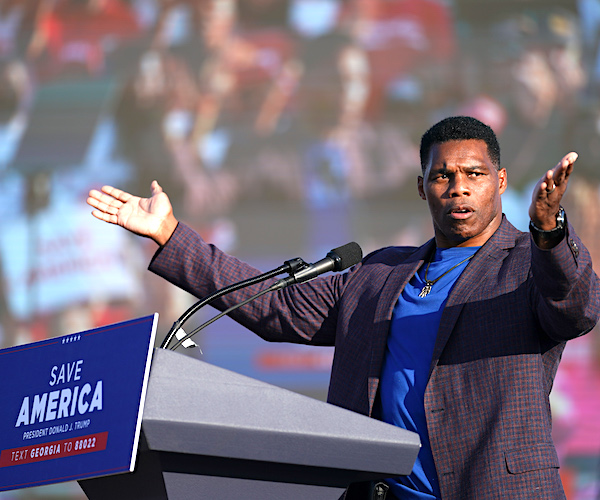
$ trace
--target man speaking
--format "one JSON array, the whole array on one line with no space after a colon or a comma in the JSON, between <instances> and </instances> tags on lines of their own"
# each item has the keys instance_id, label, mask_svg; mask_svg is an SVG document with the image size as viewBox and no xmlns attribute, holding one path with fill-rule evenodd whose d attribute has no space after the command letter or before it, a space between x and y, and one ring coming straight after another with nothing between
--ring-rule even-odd
<instances>
[{"instance_id":1,"label":"man speaking","mask_svg":"<svg viewBox=\"0 0 600 500\"><path fill-rule=\"evenodd\" d=\"M551 432L550 391L566 341L589 332L597 323L600 311L599 286L588 251L577 236L560 204L577 155L569 153L539 179L532 196L529 233L518 231L502 214L501 196L507 186L507 173L500 165L500 148L492 129L472 117L449 117L431 127L421 139L422 176L418 177L418 194L429 205L435 237L420 247L389 247L373 252L346 273L320 277L264 296L230 314L233 318L266 340L335 346L328 402L418 433L423 444L411 475L386 480L387 499L564 499ZM96 217L152 239L159 245L149 269L199 298L260 272L220 251L174 217L169 199L155 180L150 198L140 198L109 186L91 191L88 200ZM220 298L214 305L222 311L255 294L261 286L253 286ZM350 487L345 498L371 498L361 493Z\"/></svg>"}]
</instances>

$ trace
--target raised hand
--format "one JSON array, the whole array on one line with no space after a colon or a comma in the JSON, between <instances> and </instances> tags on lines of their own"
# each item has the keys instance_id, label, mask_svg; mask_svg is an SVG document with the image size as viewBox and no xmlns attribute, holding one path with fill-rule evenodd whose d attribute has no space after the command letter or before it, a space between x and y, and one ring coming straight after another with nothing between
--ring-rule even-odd
<instances>
[{"instance_id":1,"label":"raised hand","mask_svg":"<svg viewBox=\"0 0 600 500\"><path fill-rule=\"evenodd\" d=\"M153 181L151 187L151 198L141 198L111 186L102 186L101 191L95 190L90 190L87 203L94 208L91 215L106 222L118 225L138 235L151 238L160 245L164 245L171 236L177 225L177 221L173 215L172 206L168 197L157 182Z\"/></svg>"},{"instance_id":2,"label":"raised hand","mask_svg":"<svg viewBox=\"0 0 600 500\"><path fill-rule=\"evenodd\" d=\"M529 216L534 225L539 228L545 230L550 230L556 227L556 215L559 210L561 200L567 188L568 179L573 169L573 165L578 156L576 152L570 152L562 158L560 162L552 169L547 171L545 175L540 179L533 190L532 201L529 210Z\"/></svg>"}]
</instances>

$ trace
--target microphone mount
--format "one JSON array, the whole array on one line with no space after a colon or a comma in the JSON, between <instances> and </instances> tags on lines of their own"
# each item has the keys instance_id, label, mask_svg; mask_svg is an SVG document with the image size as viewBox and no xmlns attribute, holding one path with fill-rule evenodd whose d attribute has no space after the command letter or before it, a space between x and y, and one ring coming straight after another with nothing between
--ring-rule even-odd
<instances>
[{"instance_id":1,"label":"microphone mount","mask_svg":"<svg viewBox=\"0 0 600 500\"><path fill-rule=\"evenodd\" d=\"M167 348L176 334L183 326L186 321L201 308L220 297L241 289L261 282L284 273L292 274L307 267L309 265L302 259L298 257L285 261L283 265L275 269L262 274L225 287L216 291L195 303L184 312L174 323L159 348ZM177 345L181 344L189 338L187 334L181 338Z\"/></svg>"},{"instance_id":2,"label":"microphone mount","mask_svg":"<svg viewBox=\"0 0 600 500\"><path fill-rule=\"evenodd\" d=\"M229 286L217 291L196 303L186 311L182 317L175 322L160 348L167 348L173 337L187 319L199 309L217 298L245 287L256 284L283 273L288 273L288 277L277 281L265 289L260 291L252 296L220 313L195 329L181 337L170 350L174 350L204 328L225 315L269 292L282 289L290 285L303 283L311 280L324 273L331 271L342 271L353 265L357 264L362 258L362 251L358 243L352 242L330 251L324 259L312 264L308 264L300 258L295 258L284 262L284 264L274 270Z\"/></svg>"}]
</instances>

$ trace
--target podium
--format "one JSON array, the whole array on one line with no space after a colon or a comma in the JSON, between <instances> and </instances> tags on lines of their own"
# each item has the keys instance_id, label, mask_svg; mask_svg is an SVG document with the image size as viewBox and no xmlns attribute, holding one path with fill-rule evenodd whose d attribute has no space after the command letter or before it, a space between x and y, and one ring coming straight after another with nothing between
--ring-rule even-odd
<instances>
[{"instance_id":1,"label":"podium","mask_svg":"<svg viewBox=\"0 0 600 500\"><path fill-rule=\"evenodd\" d=\"M410 474L420 446L419 435L367 417L209 364L169 350L154 349L142 424L142 433L134 472L83 480L79 483L89 500L138 500L236 499L253 500L286 499L337 500L350 483Z\"/></svg>"}]
</instances>

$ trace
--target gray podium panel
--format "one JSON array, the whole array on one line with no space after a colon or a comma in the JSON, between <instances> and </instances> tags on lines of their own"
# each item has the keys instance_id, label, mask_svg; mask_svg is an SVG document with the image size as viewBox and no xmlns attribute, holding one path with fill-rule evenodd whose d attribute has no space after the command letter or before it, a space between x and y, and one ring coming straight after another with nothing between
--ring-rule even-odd
<instances>
[{"instance_id":1,"label":"gray podium panel","mask_svg":"<svg viewBox=\"0 0 600 500\"><path fill-rule=\"evenodd\" d=\"M142 434L135 473L79 481L89 499L194 499L235 498L263 500L271 498L302 499L337 499L350 483L409 474L421 445L417 435L373 419L209 364L171 351L156 349L154 355L143 417Z\"/></svg>"}]
</instances>

